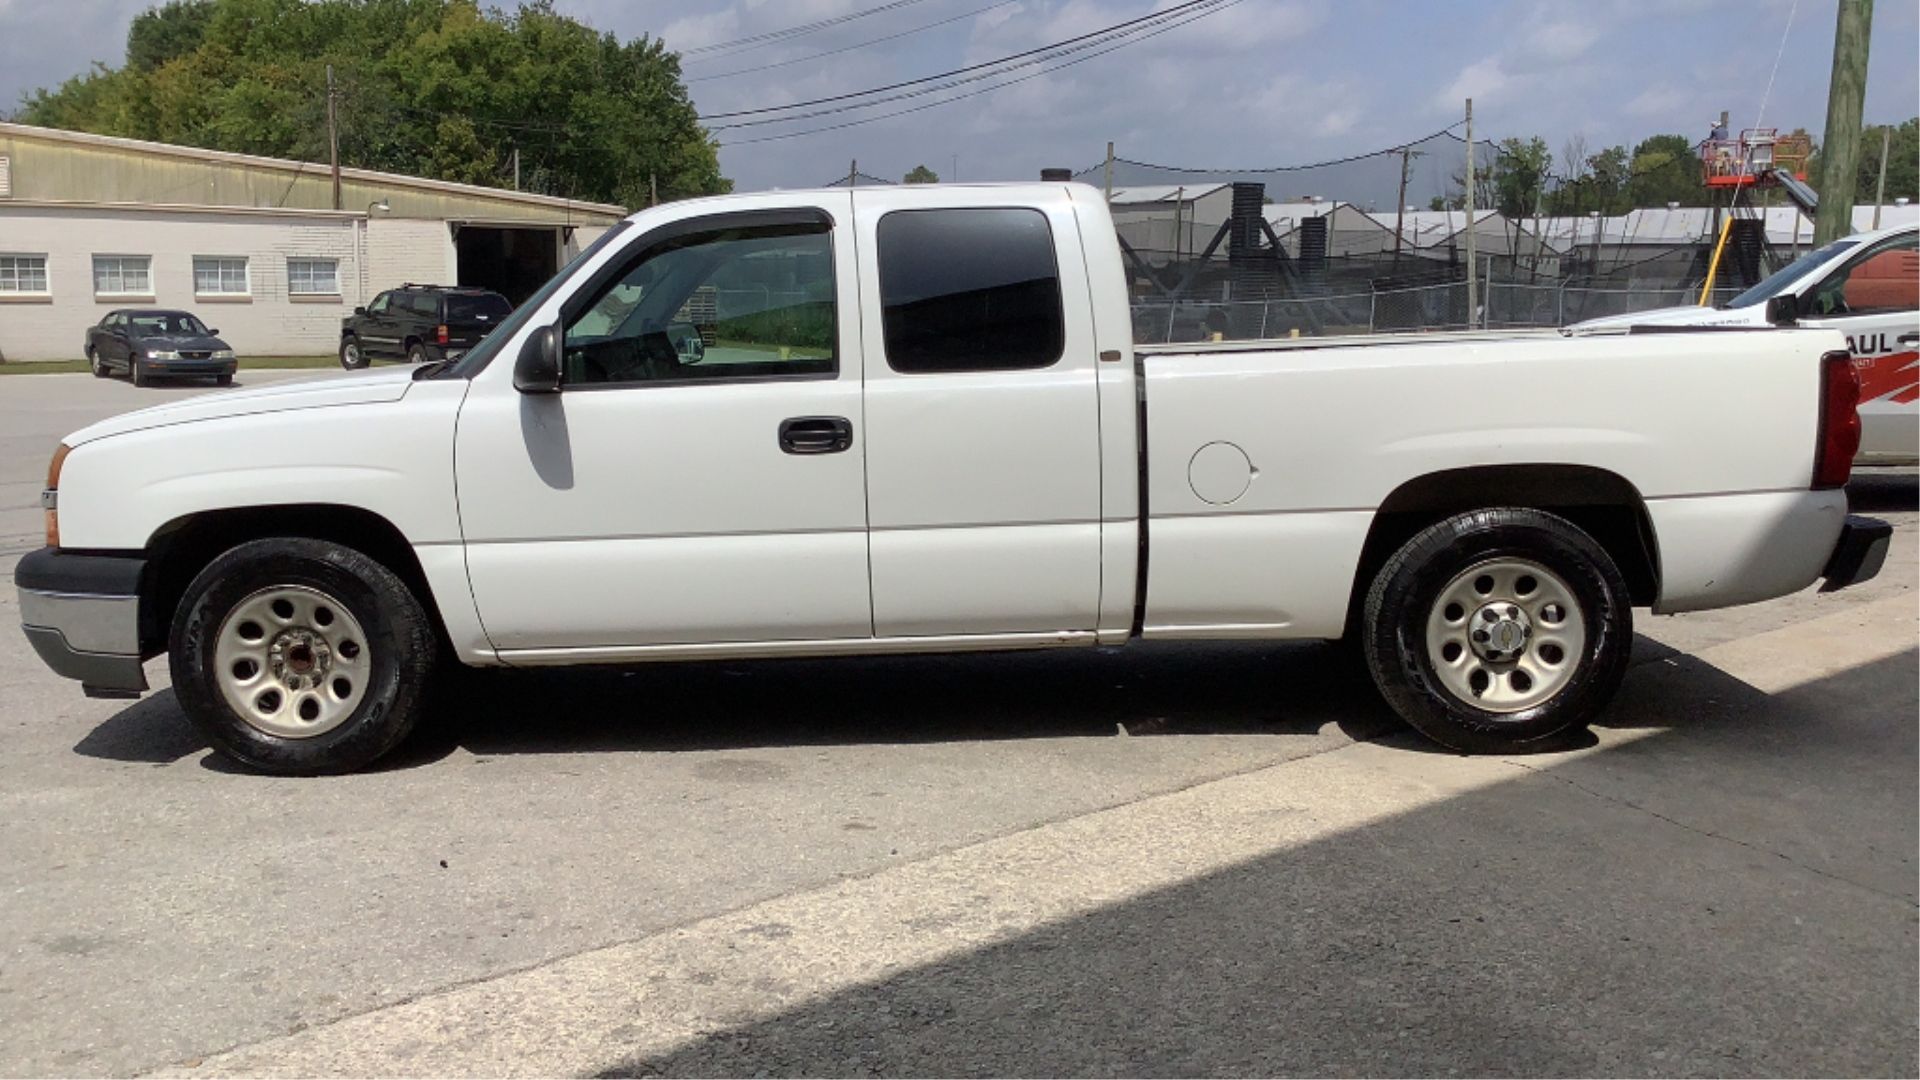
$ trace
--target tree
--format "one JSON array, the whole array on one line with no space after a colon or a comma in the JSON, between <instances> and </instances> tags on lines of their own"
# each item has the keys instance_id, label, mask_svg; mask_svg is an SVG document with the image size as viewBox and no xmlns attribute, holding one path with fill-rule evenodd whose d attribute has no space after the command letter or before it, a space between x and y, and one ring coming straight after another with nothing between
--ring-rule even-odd
<instances>
[{"instance_id":1,"label":"tree","mask_svg":"<svg viewBox=\"0 0 1920 1080\"><path fill-rule=\"evenodd\" d=\"M136 16L129 29L126 52L126 66L134 70L149 71L198 49L204 40L215 9L214 0L172 0L162 6L152 8Z\"/></svg>"},{"instance_id":2,"label":"tree","mask_svg":"<svg viewBox=\"0 0 1920 1080\"><path fill-rule=\"evenodd\" d=\"M521 154L523 190L631 206L646 205L651 176L665 198L724 192L732 186L719 172L716 144L700 125L680 75L679 60L660 40L644 36L626 43L559 14L544 0L508 12L481 9L477 0L177 0L138 17L129 32L127 65L115 70L100 65L54 89L28 94L17 117L24 123L313 161L327 158L325 71L330 62L336 73L341 161L352 166L499 186L510 180L514 150Z\"/></svg>"},{"instance_id":3,"label":"tree","mask_svg":"<svg viewBox=\"0 0 1920 1080\"><path fill-rule=\"evenodd\" d=\"M938 183L939 176L923 164L918 164L902 178L904 184Z\"/></svg>"},{"instance_id":4,"label":"tree","mask_svg":"<svg viewBox=\"0 0 1920 1080\"><path fill-rule=\"evenodd\" d=\"M1628 203L1640 207L1662 207L1671 201L1686 206L1708 205L1707 190L1702 182L1700 160L1693 143L1686 135L1662 134L1646 138L1636 145L1629 160Z\"/></svg>"},{"instance_id":5,"label":"tree","mask_svg":"<svg viewBox=\"0 0 1920 1080\"><path fill-rule=\"evenodd\" d=\"M1891 142L1888 150L1884 199L1889 203L1901 196L1920 200L1920 116L1892 127ZM1889 125L1874 125L1866 128L1860 138L1861 151L1856 180L1855 200L1858 205L1871 205L1875 196L1879 175L1883 139Z\"/></svg>"},{"instance_id":6,"label":"tree","mask_svg":"<svg viewBox=\"0 0 1920 1080\"><path fill-rule=\"evenodd\" d=\"M1551 166L1551 158L1546 141L1537 135L1529 139L1507 138L1498 143L1498 153L1490 168L1493 192L1493 204L1508 220L1517 220L1535 215Z\"/></svg>"}]
</instances>

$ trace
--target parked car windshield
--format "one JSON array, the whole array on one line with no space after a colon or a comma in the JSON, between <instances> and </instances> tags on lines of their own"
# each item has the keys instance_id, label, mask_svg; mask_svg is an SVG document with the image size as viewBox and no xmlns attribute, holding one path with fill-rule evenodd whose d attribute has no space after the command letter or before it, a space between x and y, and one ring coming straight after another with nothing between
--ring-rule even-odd
<instances>
[{"instance_id":1,"label":"parked car windshield","mask_svg":"<svg viewBox=\"0 0 1920 1080\"><path fill-rule=\"evenodd\" d=\"M129 317L129 323L137 335L205 335L209 331L194 315L180 312L135 313Z\"/></svg>"},{"instance_id":2,"label":"parked car windshield","mask_svg":"<svg viewBox=\"0 0 1920 1080\"><path fill-rule=\"evenodd\" d=\"M1749 289L1729 300L1723 307L1731 309L1748 307L1763 302L1787 290L1838 253L1854 245L1856 241L1850 238L1837 240L1809 252Z\"/></svg>"},{"instance_id":3,"label":"parked car windshield","mask_svg":"<svg viewBox=\"0 0 1920 1080\"><path fill-rule=\"evenodd\" d=\"M513 309L504 297L494 294L476 295L449 295L446 300L446 317L449 323L494 323L506 316Z\"/></svg>"}]
</instances>

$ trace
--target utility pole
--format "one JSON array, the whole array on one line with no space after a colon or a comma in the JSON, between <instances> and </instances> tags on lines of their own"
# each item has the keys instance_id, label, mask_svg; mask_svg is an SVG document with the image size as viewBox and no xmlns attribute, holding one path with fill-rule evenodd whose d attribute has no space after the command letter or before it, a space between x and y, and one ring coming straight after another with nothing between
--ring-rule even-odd
<instances>
[{"instance_id":1,"label":"utility pole","mask_svg":"<svg viewBox=\"0 0 1920 1080\"><path fill-rule=\"evenodd\" d=\"M1818 187L1820 198L1815 221L1814 247L1821 246L1850 233L1869 47L1873 0L1839 0L1836 24L1825 131L1822 147Z\"/></svg>"},{"instance_id":2,"label":"utility pole","mask_svg":"<svg viewBox=\"0 0 1920 1080\"><path fill-rule=\"evenodd\" d=\"M1890 140L1892 125L1883 126L1883 146L1879 161L1878 176L1876 184L1875 199L1871 228L1876 230L1880 227L1881 207L1884 202L1885 185L1888 157L1890 150Z\"/></svg>"},{"instance_id":3,"label":"utility pole","mask_svg":"<svg viewBox=\"0 0 1920 1080\"><path fill-rule=\"evenodd\" d=\"M513 189L517 191L521 188L520 152L516 144L512 151L512 161Z\"/></svg>"},{"instance_id":4,"label":"utility pole","mask_svg":"<svg viewBox=\"0 0 1920 1080\"><path fill-rule=\"evenodd\" d=\"M649 179L649 207L657 206L659 202L657 183L657 174L650 172Z\"/></svg>"},{"instance_id":5,"label":"utility pole","mask_svg":"<svg viewBox=\"0 0 1920 1080\"><path fill-rule=\"evenodd\" d=\"M1403 229L1406 193L1409 176L1411 152L1409 146L1401 149L1402 163L1396 207L1396 222L1394 256L1397 264L1402 248Z\"/></svg>"},{"instance_id":6,"label":"utility pole","mask_svg":"<svg viewBox=\"0 0 1920 1080\"><path fill-rule=\"evenodd\" d=\"M343 208L336 119L334 75L332 64L327 64L326 69L326 107L331 173L332 199L332 208L337 211Z\"/></svg>"},{"instance_id":7,"label":"utility pole","mask_svg":"<svg viewBox=\"0 0 1920 1080\"><path fill-rule=\"evenodd\" d=\"M1475 324L1478 308L1477 258L1476 231L1474 225L1476 179L1475 174L1475 151L1473 139L1473 111L1471 98L1467 98L1465 105L1466 143L1465 183L1467 282L1468 313L1467 320L1470 328Z\"/></svg>"},{"instance_id":8,"label":"utility pole","mask_svg":"<svg viewBox=\"0 0 1920 1080\"><path fill-rule=\"evenodd\" d=\"M1105 171L1105 198L1111 204L1113 182L1114 142L1109 141L1106 148Z\"/></svg>"},{"instance_id":9,"label":"utility pole","mask_svg":"<svg viewBox=\"0 0 1920 1080\"><path fill-rule=\"evenodd\" d=\"M857 163L857 158L850 161L850 166L848 180L850 188L857 186L857 178L858 174Z\"/></svg>"}]
</instances>

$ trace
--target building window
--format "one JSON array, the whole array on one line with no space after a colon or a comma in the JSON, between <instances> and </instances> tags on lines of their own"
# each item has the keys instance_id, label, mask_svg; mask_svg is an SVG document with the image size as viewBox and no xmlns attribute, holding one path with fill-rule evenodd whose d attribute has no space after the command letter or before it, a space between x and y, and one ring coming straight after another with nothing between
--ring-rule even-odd
<instances>
[{"instance_id":1,"label":"building window","mask_svg":"<svg viewBox=\"0 0 1920 1080\"><path fill-rule=\"evenodd\" d=\"M250 291L248 277L248 260L244 257L222 257L194 256L193 261L194 285L196 295L247 295Z\"/></svg>"},{"instance_id":2,"label":"building window","mask_svg":"<svg viewBox=\"0 0 1920 1080\"><path fill-rule=\"evenodd\" d=\"M112 256L94 255L93 260L94 292L98 295L152 295L150 256Z\"/></svg>"},{"instance_id":3,"label":"building window","mask_svg":"<svg viewBox=\"0 0 1920 1080\"><path fill-rule=\"evenodd\" d=\"M289 258L287 262L288 288L289 295L339 295L338 261L334 259L316 258Z\"/></svg>"},{"instance_id":4,"label":"building window","mask_svg":"<svg viewBox=\"0 0 1920 1080\"><path fill-rule=\"evenodd\" d=\"M29 294L44 294L48 292L47 259L46 255L26 255L6 254L0 256L0 293Z\"/></svg>"}]
</instances>

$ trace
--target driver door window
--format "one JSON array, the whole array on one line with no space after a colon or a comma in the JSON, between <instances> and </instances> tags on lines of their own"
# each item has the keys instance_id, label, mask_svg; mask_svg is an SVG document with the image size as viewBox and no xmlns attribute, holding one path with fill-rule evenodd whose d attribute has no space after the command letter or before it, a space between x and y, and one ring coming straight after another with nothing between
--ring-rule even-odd
<instances>
[{"instance_id":1,"label":"driver door window","mask_svg":"<svg viewBox=\"0 0 1920 1080\"><path fill-rule=\"evenodd\" d=\"M698 233L665 241L641 252L579 309L565 314L563 386L577 388L794 378L832 378L837 371L833 251L827 223L755 226Z\"/></svg>"},{"instance_id":2,"label":"driver door window","mask_svg":"<svg viewBox=\"0 0 1920 1080\"><path fill-rule=\"evenodd\" d=\"M1816 318L1833 318L1915 311L1920 305L1920 239L1912 234L1889 239L1860 254L1810 291L1807 315Z\"/></svg>"}]
</instances>

